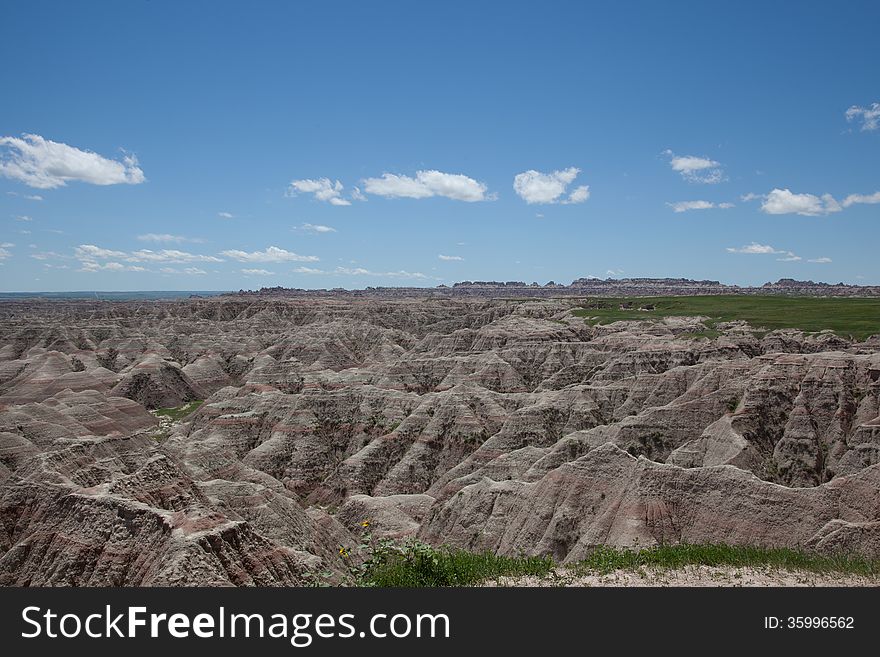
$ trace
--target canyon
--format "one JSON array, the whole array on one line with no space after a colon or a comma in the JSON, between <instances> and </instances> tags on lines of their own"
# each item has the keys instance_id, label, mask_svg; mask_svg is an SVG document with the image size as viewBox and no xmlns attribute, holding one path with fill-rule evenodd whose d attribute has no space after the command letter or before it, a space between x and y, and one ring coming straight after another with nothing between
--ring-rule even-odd
<instances>
[{"instance_id":1,"label":"canyon","mask_svg":"<svg viewBox=\"0 0 880 657\"><path fill-rule=\"evenodd\" d=\"M706 336L706 317L683 316L591 323L586 295L609 291L589 282L531 296L515 285L508 294L478 282L447 289L443 294L245 292L211 298L121 301L15 299L0 303L0 584L102 586L291 585L348 583L352 557L364 535L506 554L550 555L561 564L575 563L598 545L639 546L684 542L791 547L880 558L880 334L859 340L827 331L768 330L739 321L717 322ZM161 413L189 405L192 413L164 422ZM638 296L651 286L641 278L624 293ZM693 287L697 294L714 285L708 280ZM651 287L667 295L668 283Z\"/></svg>"}]
</instances>

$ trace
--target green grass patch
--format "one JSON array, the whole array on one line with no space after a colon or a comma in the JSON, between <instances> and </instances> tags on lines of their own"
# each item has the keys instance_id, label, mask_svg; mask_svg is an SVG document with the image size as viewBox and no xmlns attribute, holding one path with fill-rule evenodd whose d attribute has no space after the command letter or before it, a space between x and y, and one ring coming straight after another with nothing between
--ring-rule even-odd
<instances>
[{"instance_id":1,"label":"green grass patch","mask_svg":"<svg viewBox=\"0 0 880 657\"><path fill-rule=\"evenodd\" d=\"M703 316L711 318L705 323L707 330L702 336L711 337L717 323L729 321L744 321L756 329L772 330L790 328L811 332L830 330L841 336L862 340L874 334L880 334L880 299L730 295L704 296L604 298L590 298L585 301L582 308L572 311L574 315L586 318L590 324L605 324L622 320L648 320L679 316ZM652 305L654 310L639 310Z\"/></svg>"},{"instance_id":2,"label":"green grass patch","mask_svg":"<svg viewBox=\"0 0 880 657\"><path fill-rule=\"evenodd\" d=\"M203 401L204 400L194 400L184 405L177 407L157 409L155 415L169 418L173 421L179 421L199 408Z\"/></svg>"},{"instance_id":3,"label":"green grass patch","mask_svg":"<svg viewBox=\"0 0 880 657\"><path fill-rule=\"evenodd\" d=\"M825 555L788 548L768 548L719 544L704 544L700 545L679 544L658 546L637 550L600 547L594 550L587 559L571 566L570 570L576 574L591 573L607 573L617 570L636 570L640 568L655 568L678 569L688 565L746 567L769 567L778 569L819 573L836 573L877 577L880 573L880 561L867 559L856 555Z\"/></svg>"},{"instance_id":4,"label":"green grass patch","mask_svg":"<svg viewBox=\"0 0 880 657\"><path fill-rule=\"evenodd\" d=\"M768 548L719 544L678 544L639 549L598 547L583 561L564 567L569 575L606 574L619 570L636 571L643 569L678 569L688 566L771 568L781 570L875 577L880 577L880 560L867 559L857 555L825 555L789 548ZM490 552L476 553L446 547L436 548L417 542L395 543L389 540L382 540L371 548L366 563L352 570L358 585L373 587L428 587L467 586L504 576L519 576L554 577L557 566L551 557L508 557L495 555Z\"/></svg>"},{"instance_id":5,"label":"green grass patch","mask_svg":"<svg viewBox=\"0 0 880 657\"><path fill-rule=\"evenodd\" d=\"M388 541L380 541L379 545L372 549L371 555L357 575L357 581L362 586L389 587L436 587L472 585L491 578L500 576L549 575L555 565L550 557L508 557L496 555L490 552L474 553L463 550L447 548L436 548L417 542L410 542L398 545Z\"/></svg>"}]
</instances>

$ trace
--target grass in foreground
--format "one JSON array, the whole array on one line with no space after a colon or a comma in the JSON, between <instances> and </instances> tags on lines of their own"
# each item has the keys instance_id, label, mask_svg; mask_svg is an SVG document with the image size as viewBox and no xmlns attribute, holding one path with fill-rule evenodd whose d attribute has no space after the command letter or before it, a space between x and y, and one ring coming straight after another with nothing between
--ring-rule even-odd
<instances>
[{"instance_id":1,"label":"grass in foreground","mask_svg":"<svg viewBox=\"0 0 880 657\"><path fill-rule=\"evenodd\" d=\"M704 544L700 545L678 544L634 550L609 547L599 547L586 559L570 567L575 574L592 572L607 573L617 570L636 570L642 567L676 569L691 565L743 567L768 567L785 570L869 576L880 576L880 561L867 559L856 555L842 555L832 556L785 548L767 548L718 544Z\"/></svg>"},{"instance_id":2,"label":"grass in foreground","mask_svg":"<svg viewBox=\"0 0 880 657\"><path fill-rule=\"evenodd\" d=\"M180 407L176 407L157 409L154 415L168 418L175 422L180 420L198 409L203 402L203 400L194 400Z\"/></svg>"},{"instance_id":3,"label":"grass in foreground","mask_svg":"<svg viewBox=\"0 0 880 657\"><path fill-rule=\"evenodd\" d=\"M598 547L586 560L564 568L573 575L604 574L619 570L635 571L642 568L679 569L688 566L766 567L790 571L875 577L880 576L880 561L867 559L855 555L831 556L784 548L766 548L717 544L690 545L680 544L638 549L621 549L610 547ZM437 548L414 542L399 545L385 540L371 550L371 556L355 575L360 586L391 587L423 587L466 586L503 576L551 576L556 566L551 557L502 557L488 552L479 554L451 548Z\"/></svg>"},{"instance_id":4,"label":"grass in foreground","mask_svg":"<svg viewBox=\"0 0 880 657\"><path fill-rule=\"evenodd\" d=\"M555 565L550 557L506 557L496 555L490 552L476 553L451 548L434 548L420 543L412 542L396 546L388 541L380 543L380 547L374 548L370 557L356 578L361 586L386 587L427 587L468 586L497 576L549 575Z\"/></svg>"},{"instance_id":5,"label":"grass in foreground","mask_svg":"<svg viewBox=\"0 0 880 657\"><path fill-rule=\"evenodd\" d=\"M674 316L705 316L711 319L705 322L708 332L702 337L711 337L716 325L721 322L742 320L753 327L771 330L789 328L798 329L808 332L831 330L842 336L862 340L874 334L880 334L880 299L868 298L829 298L731 295L705 296L605 298L588 299L583 308L572 311L574 315L586 318L591 324L604 324L621 320L648 320ZM638 310L642 306L654 306L654 310ZM632 308L621 308L622 304L632 303Z\"/></svg>"}]
</instances>

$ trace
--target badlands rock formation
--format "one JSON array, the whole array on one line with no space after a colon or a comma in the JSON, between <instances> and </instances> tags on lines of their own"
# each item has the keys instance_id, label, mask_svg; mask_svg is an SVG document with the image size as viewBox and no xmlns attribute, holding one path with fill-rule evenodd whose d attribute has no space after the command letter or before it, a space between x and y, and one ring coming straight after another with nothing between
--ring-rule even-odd
<instances>
[{"instance_id":1,"label":"badlands rock formation","mask_svg":"<svg viewBox=\"0 0 880 657\"><path fill-rule=\"evenodd\" d=\"M737 322L722 327L719 338L695 340L699 317L590 326L570 313L577 300L266 298L245 296L160 302L10 301L0 307L0 584L11 585L280 585L345 581L350 558L339 553L357 544L366 519L373 534L510 554L551 554L561 562L577 561L598 544L627 546L686 541L791 546L880 556L880 338L854 344L828 333L758 332ZM198 398L205 403L166 433L149 410L181 406Z\"/></svg>"}]
</instances>

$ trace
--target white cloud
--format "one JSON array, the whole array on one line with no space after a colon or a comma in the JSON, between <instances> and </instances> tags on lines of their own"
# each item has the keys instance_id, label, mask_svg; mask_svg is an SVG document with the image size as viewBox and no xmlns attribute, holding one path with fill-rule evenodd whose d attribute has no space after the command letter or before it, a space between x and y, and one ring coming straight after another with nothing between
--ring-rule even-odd
<instances>
[{"instance_id":1,"label":"white cloud","mask_svg":"<svg viewBox=\"0 0 880 657\"><path fill-rule=\"evenodd\" d=\"M439 254L438 259L445 261L463 261L464 259L463 257L454 255L449 255Z\"/></svg>"},{"instance_id":2,"label":"white cloud","mask_svg":"<svg viewBox=\"0 0 880 657\"><path fill-rule=\"evenodd\" d=\"M143 272L148 270L140 266L126 265L116 261L112 261L102 264L92 261L82 261L81 268L77 271L89 273L95 273L101 271L112 271L119 272L123 271L130 272Z\"/></svg>"},{"instance_id":3,"label":"white cloud","mask_svg":"<svg viewBox=\"0 0 880 657\"><path fill-rule=\"evenodd\" d=\"M235 216L231 213L223 211L217 213L217 216L224 219L231 219Z\"/></svg>"},{"instance_id":4,"label":"white cloud","mask_svg":"<svg viewBox=\"0 0 880 657\"><path fill-rule=\"evenodd\" d=\"M356 185L352 190L351 196L352 200L361 201L367 201L367 198Z\"/></svg>"},{"instance_id":5,"label":"white cloud","mask_svg":"<svg viewBox=\"0 0 880 657\"><path fill-rule=\"evenodd\" d=\"M514 179L513 187L516 193L529 204L549 204L554 203L573 204L585 202L590 196L589 186L583 185L574 189L566 199L562 198L569 186L581 171L576 167L570 167L566 169L545 173L534 170L530 170L516 175Z\"/></svg>"},{"instance_id":6,"label":"white cloud","mask_svg":"<svg viewBox=\"0 0 880 657\"><path fill-rule=\"evenodd\" d=\"M15 246L15 244L10 242L3 242L5 243L0 243L0 247L5 248L11 248Z\"/></svg>"},{"instance_id":7,"label":"white cloud","mask_svg":"<svg viewBox=\"0 0 880 657\"><path fill-rule=\"evenodd\" d=\"M274 272L269 271L265 269L246 268L240 270L242 274L249 275L257 275L261 276L274 275Z\"/></svg>"},{"instance_id":8,"label":"white cloud","mask_svg":"<svg viewBox=\"0 0 880 657\"><path fill-rule=\"evenodd\" d=\"M65 256L60 254L53 251L46 251L48 252L43 252L32 254L31 253L30 257L36 260L43 261L51 259L68 259L70 256Z\"/></svg>"},{"instance_id":9,"label":"white cloud","mask_svg":"<svg viewBox=\"0 0 880 657\"><path fill-rule=\"evenodd\" d=\"M315 256L306 256L297 254L275 246L271 246L262 251L247 252L240 250L227 250L220 253L223 255L241 262L284 262L288 261L307 262L315 262L320 260Z\"/></svg>"},{"instance_id":10,"label":"white cloud","mask_svg":"<svg viewBox=\"0 0 880 657\"><path fill-rule=\"evenodd\" d=\"M847 109L845 113L847 121L852 122L861 118L862 123L861 128L862 131L870 131L877 130L880 125L880 103L874 102L869 107L853 106Z\"/></svg>"},{"instance_id":11,"label":"white cloud","mask_svg":"<svg viewBox=\"0 0 880 657\"><path fill-rule=\"evenodd\" d=\"M177 263L206 262L222 262L223 260L214 256L197 254L182 251L173 249L163 249L159 251L154 251L146 249L140 249L129 254L127 258L130 261L162 262Z\"/></svg>"},{"instance_id":12,"label":"white cloud","mask_svg":"<svg viewBox=\"0 0 880 657\"><path fill-rule=\"evenodd\" d=\"M724 181L726 178L721 164L708 158L689 155L685 156L678 156L668 149L663 153L670 158L670 165L672 169L680 174L684 180L695 183L714 184Z\"/></svg>"},{"instance_id":13,"label":"white cloud","mask_svg":"<svg viewBox=\"0 0 880 657\"><path fill-rule=\"evenodd\" d=\"M784 262L793 262L800 261L803 259L797 255L790 251L786 252L784 257L777 258L777 261Z\"/></svg>"},{"instance_id":14,"label":"white cloud","mask_svg":"<svg viewBox=\"0 0 880 657\"><path fill-rule=\"evenodd\" d=\"M26 198L24 199L35 201L40 201L44 200L42 196L38 195L24 195L14 191L7 191L6 194L10 196L19 197Z\"/></svg>"},{"instance_id":15,"label":"white cloud","mask_svg":"<svg viewBox=\"0 0 880 657\"><path fill-rule=\"evenodd\" d=\"M342 206L349 206L351 202L341 197L344 187L338 179L334 182L325 177L318 179L304 179L292 181L288 187L287 196L295 196L299 193L310 193L314 195L315 199L328 202L333 205Z\"/></svg>"},{"instance_id":16,"label":"white cloud","mask_svg":"<svg viewBox=\"0 0 880 657\"><path fill-rule=\"evenodd\" d=\"M405 270L381 272L372 271L364 268L351 268L339 266L332 270L324 270L307 267L297 267L292 272L313 275L332 275L355 276L385 277L407 279L423 279L427 280L432 278L420 272L410 272Z\"/></svg>"},{"instance_id":17,"label":"white cloud","mask_svg":"<svg viewBox=\"0 0 880 657\"><path fill-rule=\"evenodd\" d=\"M743 202L747 202L765 198L761 195L750 192L750 193L745 194L740 197Z\"/></svg>"},{"instance_id":18,"label":"white cloud","mask_svg":"<svg viewBox=\"0 0 880 657\"><path fill-rule=\"evenodd\" d=\"M419 199L439 196L467 202L493 200L494 196L486 194L487 185L462 174L451 174L433 170L416 171L415 177L385 173L380 178L368 178L363 181L365 191L371 194L391 198L406 198Z\"/></svg>"},{"instance_id":19,"label":"white cloud","mask_svg":"<svg viewBox=\"0 0 880 657\"><path fill-rule=\"evenodd\" d=\"M128 255L124 252L106 249L93 245L80 245L74 249L76 257L82 259L99 259L120 258L124 258Z\"/></svg>"},{"instance_id":20,"label":"white cloud","mask_svg":"<svg viewBox=\"0 0 880 657\"><path fill-rule=\"evenodd\" d=\"M854 204L876 204L880 203L880 191L879 191L869 195L853 194L848 196L843 200L842 205L844 207L849 207Z\"/></svg>"},{"instance_id":21,"label":"white cloud","mask_svg":"<svg viewBox=\"0 0 880 657\"><path fill-rule=\"evenodd\" d=\"M728 247L726 250L731 253L750 254L784 254L789 252L783 250L779 250L769 245L764 245L753 242L751 244L738 248Z\"/></svg>"},{"instance_id":22,"label":"white cloud","mask_svg":"<svg viewBox=\"0 0 880 657\"><path fill-rule=\"evenodd\" d=\"M4 247L0 247L0 260L12 257L13 254Z\"/></svg>"},{"instance_id":23,"label":"white cloud","mask_svg":"<svg viewBox=\"0 0 880 657\"><path fill-rule=\"evenodd\" d=\"M80 260L85 269L89 271L98 271L102 269L114 269L114 266L108 267L98 265L97 260L106 260L130 262L169 263L220 262L223 260L214 256L195 254L173 249L164 249L157 251L146 249L129 252L107 249L93 245L78 245L74 251L75 257ZM130 267L125 271L146 271L140 267Z\"/></svg>"},{"instance_id":24,"label":"white cloud","mask_svg":"<svg viewBox=\"0 0 880 657\"><path fill-rule=\"evenodd\" d=\"M188 267L181 270L176 268L168 267L163 267L159 269L159 273L171 275L181 274L186 275L207 275L206 271L200 268L194 267Z\"/></svg>"},{"instance_id":25,"label":"white cloud","mask_svg":"<svg viewBox=\"0 0 880 657\"><path fill-rule=\"evenodd\" d=\"M134 155L124 153L121 161L108 159L91 151L84 151L66 144L47 140L38 135L26 134L21 137L0 137L0 175L17 180L33 188L48 189L65 186L69 181L79 181L96 185L137 184L144 182L145 178Z\"/></svg>"},{"instance_id":26,"label":"white cloud","mask_svg":"<svg viewBox=\"0 0 880 657\"><path fill-rule=\"evenodd\" d=\"M141 241L164 243L179 243L184 242L201 243L205 241L200 238L191 238L183 236L170 234L164 234L148 233L146 234L138 235L137 239Z\"/></svg>"},{"instance_id":27,"label":"white cloud","mask_svg":"<svg viewBox=\"0 0 880 657\"><path fill-rule=\"evenodd\" d=\"M15 217L15 220L19 222L30 222L34 220L29 216L25 215L24 215L20 215Z\"/></svg>"},{"instance_id":28,"label":"white cloud","mask_svg":"<svg viewBox=\"0 0 880 657\"><path fill-rule=\"evenodd\" d=\"M679 213L694 210L698 210L718 208L719 209L728 209L734 207L734 204L730 203L715 203L703 200L697 200L693 201L683 201L666 204L672 208L674 212Z\"/></svg>"},{"instance_id":29,"label":"white cloud","mask_svg":"<svg viewBox=\"0 0 880 657\"><path fill-rule=\"evenodd\" d=\"M777 249L769 245L764 245L754 242L750 244L739 248L734 248L730 247L725 250L731 253L765 255L781 255L776 260L780 262L798 262L804 259L791 251L781 250ZM819 257L821 258L809 259L808 262L813 263L830 263L832 259L825 257Z\"/></svg>"},{"instance_id":30,"label":"white cloud","mask_svg":"<svg viewBox=\"0 0 880 657\"><path fill-rule=\"evenodd\" d=\"M775 188L765 196L760 209L767 214L777 215L784 214L796 214L810 216L825 215L842 210L840 204L829 194L825 194L820 197L812 194L796 194L787 189Z\"/></svg>"},{"instance_id":31,"label":"white cloud","mask_svg":"<svg viewBox=\"0 0 880 657\"><path fill-rule=\"evenodd\" d=\"M329 226L323 225L317 225L309 223L305 223L298 227L299 229L316 234L321 234L326 233L337 232L335 228Z\"/></svg>"}]
</instances>

